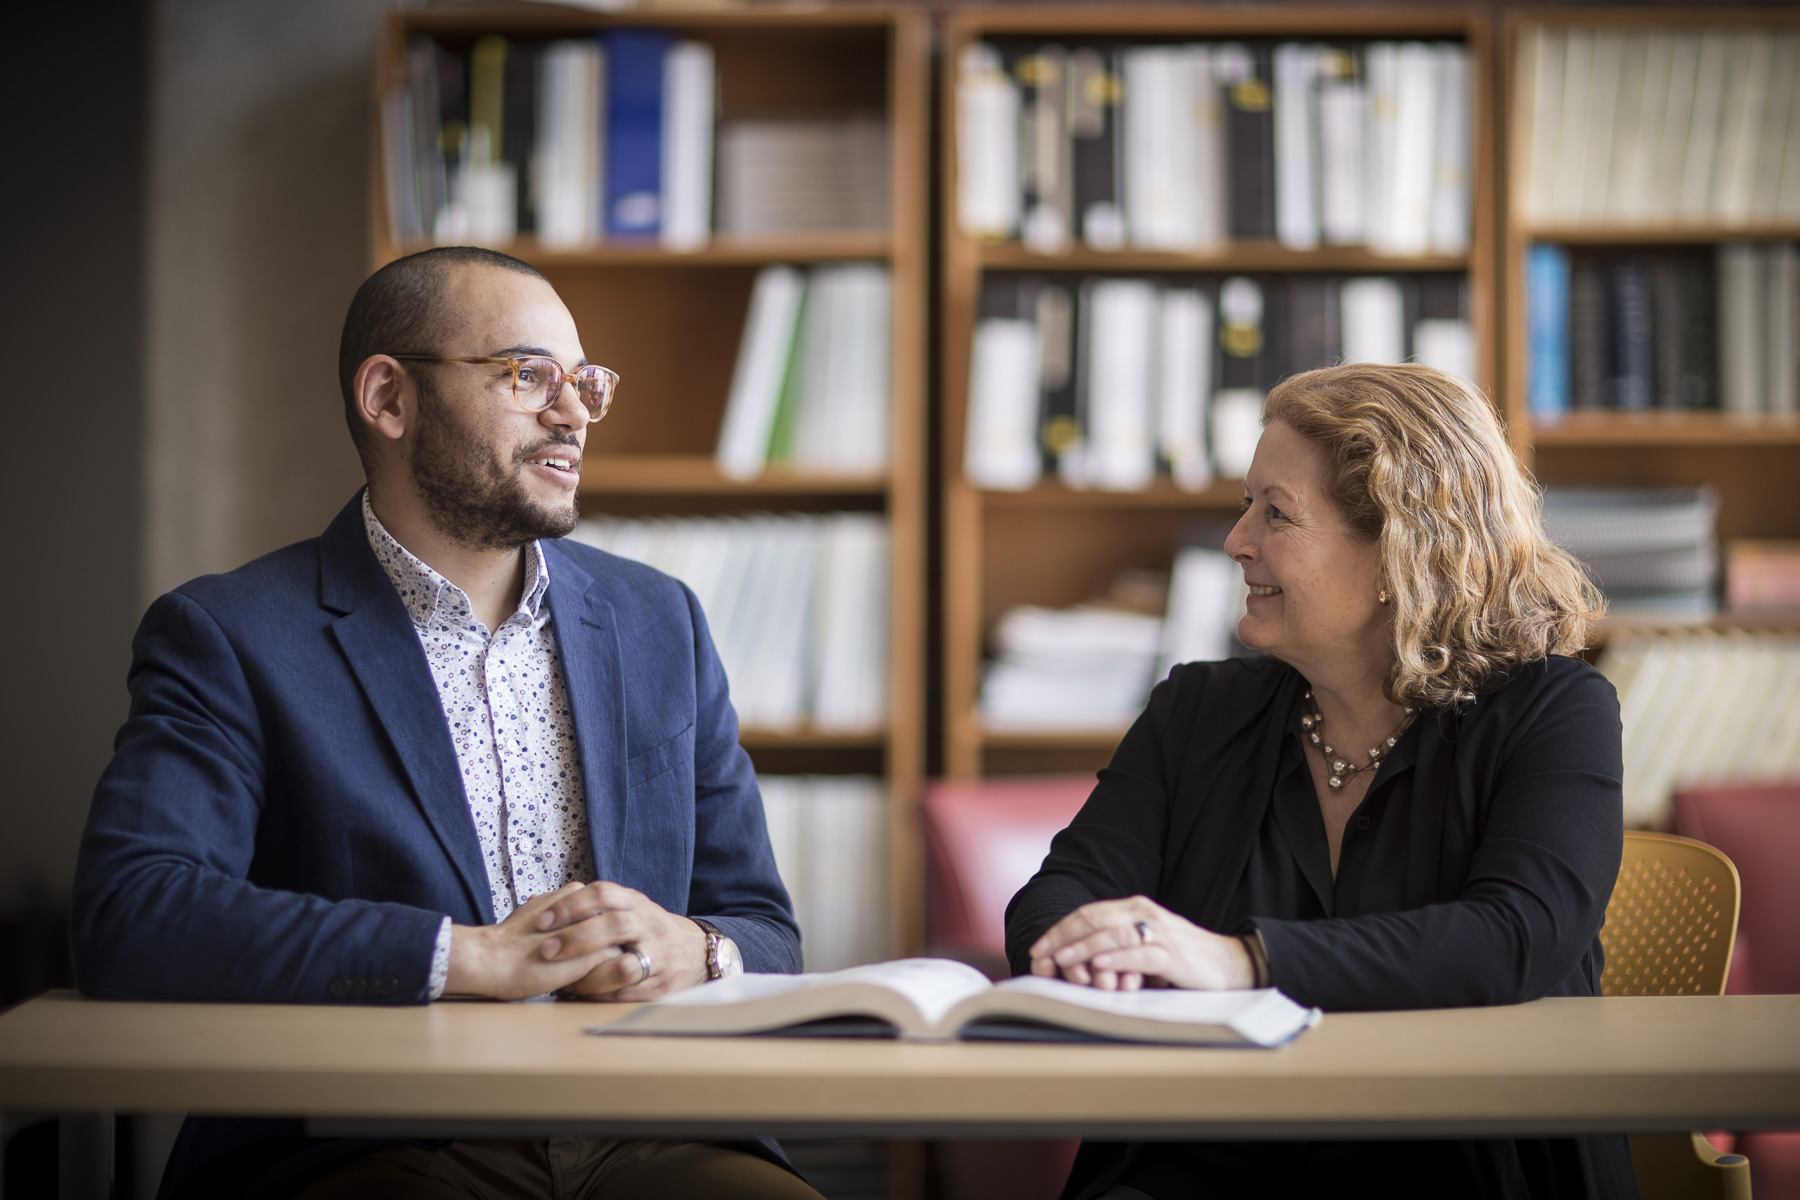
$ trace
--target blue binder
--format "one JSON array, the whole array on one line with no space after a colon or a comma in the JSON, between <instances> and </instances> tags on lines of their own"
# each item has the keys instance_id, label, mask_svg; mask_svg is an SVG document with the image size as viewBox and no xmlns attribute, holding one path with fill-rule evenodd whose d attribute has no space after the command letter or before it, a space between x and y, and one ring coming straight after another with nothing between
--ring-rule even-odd
<instances>
[{"instance_id":1,"label":"blue binder","mask_svg":"<svg viewBox=\"0 0 1800 1200\"><path fill-rule=\"evenodd\" d=\"M609 32L604 38L607 54L607 105L605 234L613 238L654 238L661 229L662 187L663 88L665 56L674 38L668 31L635 29Z\"/></svg>"},{"instance_id":2,"label":"blue binder","mask_svg":"<svg viewBox=\"0 0 1800 1200\"><path fill-rule=\"evenodd\" d=\"M1561 246L1539 244L1529 247L1525 266L1526 318L1528 337L1527 400L1532 418L1551 422L1567 413L1570 406L1570 295L1571 265L1567 250Z\"/></svg>"}]
</instances>

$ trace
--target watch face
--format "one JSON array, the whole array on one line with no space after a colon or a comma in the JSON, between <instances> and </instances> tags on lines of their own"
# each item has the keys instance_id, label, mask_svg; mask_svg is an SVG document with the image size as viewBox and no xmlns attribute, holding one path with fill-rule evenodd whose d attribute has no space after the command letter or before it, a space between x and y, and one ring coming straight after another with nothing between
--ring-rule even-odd
<instances>
[{"instance_id":1,"label":"watch face","mask_svg":"<svg viewBox=\"0 0 1800 1200\"><path fill-rule=\"evenodd\" d=\"M718 942L717 959L721 977L728 977L743 973L743 963L739 949L731 939L722 936Z\"/></svg>"}]
</instances>

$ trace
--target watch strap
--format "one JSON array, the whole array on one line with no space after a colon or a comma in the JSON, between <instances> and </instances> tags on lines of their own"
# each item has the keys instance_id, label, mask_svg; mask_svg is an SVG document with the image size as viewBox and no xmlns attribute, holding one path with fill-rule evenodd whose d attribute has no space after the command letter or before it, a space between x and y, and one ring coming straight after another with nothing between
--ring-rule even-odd
<instances>
[{"instance_id":1,"label":"watch strap","mask_svg":"<svg viewBox=\"0 0 1800 1200\"><path fill-rule=\"evenodd\" d=\"M723 977L723 968L718 954L723 935L717 927L705 919L691 916L688 918L701 928L706 937L706 967L709 982Z\"/></svg>"}]
</instances>

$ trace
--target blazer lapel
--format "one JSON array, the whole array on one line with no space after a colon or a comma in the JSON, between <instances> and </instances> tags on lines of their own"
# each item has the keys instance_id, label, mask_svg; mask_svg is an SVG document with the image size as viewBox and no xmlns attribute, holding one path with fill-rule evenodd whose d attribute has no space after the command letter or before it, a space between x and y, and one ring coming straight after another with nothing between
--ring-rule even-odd
<instances>
[{"instance_id":1,"label":"blazer lapel","mask_svg":"<svg viewBox=\"0 0 1800 1200\"><path fill-rule=\"evenodd\" d=\"M595 595L593 578L568 555L552 552L556 543L544 542L547 560L552 559L547 597L570 705L583 777L588 824L597 878L621 881L627 810L626 746L627 726L623 666L613 606Z\"/></svg>"},{"instance_id":2,"label":"blazer lapel","mask_svg":"<svg viewBox=\"0 0 1800 1200\"><path fill-rule=\"evenodd\" d=\"M333 522L321 540L321 602L325 608L344 614L330 624L332 631L401 762L418 803L469 898L471 909L485 924L494 922L491 896L479 844L441 702L414 627L400 599L370 549L363 529L359 495Z\"/></svg>"}]
</instances>

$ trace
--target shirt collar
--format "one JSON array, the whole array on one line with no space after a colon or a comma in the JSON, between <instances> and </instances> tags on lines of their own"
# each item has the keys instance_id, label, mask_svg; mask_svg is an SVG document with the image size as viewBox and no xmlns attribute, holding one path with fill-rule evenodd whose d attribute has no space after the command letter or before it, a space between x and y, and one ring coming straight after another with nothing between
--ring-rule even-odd
<instances>
[{"instance_id":1,"label":"shirt collar","mask_svg":"<svg viewBox=\"0 0 1800 1200\"><path fill-rule=\"evenodd\" d=\"M437 620L464 625L475 624L471 604L465 592L401 545L386 529L374 513L366 488L362 496L362 513L366 534L375 556L395 588L415 625L424 629ZM525 578L522 596L515 617L535 626L544 619L549 569L540 541L534 540L525 547Z\"/></svg>"}]
</instances>

